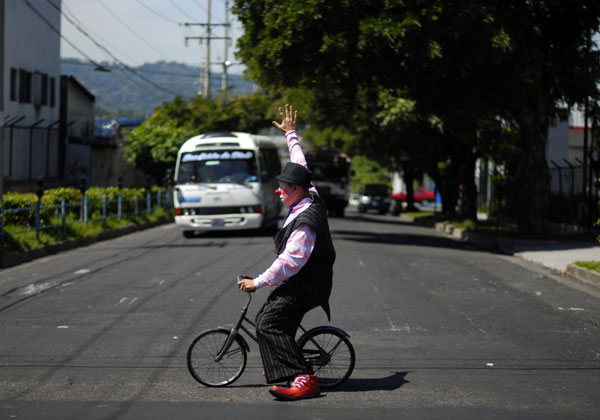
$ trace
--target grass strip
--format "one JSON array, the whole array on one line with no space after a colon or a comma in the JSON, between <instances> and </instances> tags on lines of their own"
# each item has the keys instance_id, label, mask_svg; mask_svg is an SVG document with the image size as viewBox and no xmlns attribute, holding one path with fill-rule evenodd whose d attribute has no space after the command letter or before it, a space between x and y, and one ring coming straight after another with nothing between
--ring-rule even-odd
<instances>
[{"instance_id":1,"label":"grass strip","mask_svg":"<svg viewBox=\"0 0 600 420\"><path fill-rule=\"evenodd\" d=\"M577 266L589 269L597 272L600 273L600 261L578 261L574 263Z\"/></svg>"}]
</instances>

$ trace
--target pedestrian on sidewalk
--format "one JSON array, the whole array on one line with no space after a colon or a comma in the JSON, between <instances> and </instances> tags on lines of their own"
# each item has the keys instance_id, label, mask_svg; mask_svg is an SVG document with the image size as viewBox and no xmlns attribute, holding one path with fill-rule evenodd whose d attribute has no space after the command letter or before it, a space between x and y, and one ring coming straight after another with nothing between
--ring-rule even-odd
<instances>
[{"instance_id":1,"label":"pedestrian on sidewalk","mask_svg":"<svg viewBox=\"0 0 600 420\"><path fill-rule=\"evenodd\" d=\"M282 123L273 121L273 125L285 133L290 159L277 178L280 182L280 187L276 192L280 194L283 201L290 209L281 229L274 237L277 258L265 272L253 279L247 277L238 283L240 290L250 293L265 285L276 286L256 316L256 331L267 384L292 381L290 387L271 386L269 392L280 400L294 400L319 396L318 380L296 346L295 335L303 317L309 310L321 306L330 319L329 298L332 286L333 266L336 256L329 229L326 205L311 182L312 173L309 169L295 130L297 114L293 107L286 104L284 113L279 107Z\"/></svg>"}]
</instances>

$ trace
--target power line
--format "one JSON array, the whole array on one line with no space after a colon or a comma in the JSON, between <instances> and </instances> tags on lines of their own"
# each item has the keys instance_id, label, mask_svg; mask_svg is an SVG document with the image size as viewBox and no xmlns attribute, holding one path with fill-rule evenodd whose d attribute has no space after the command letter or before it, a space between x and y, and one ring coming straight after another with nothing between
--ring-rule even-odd
<instances>
[{"instance_id":1,"label":"power line","mask_svg":"<svg viewBox=\"0 0 600 420\"><path fill-rule=\"evenodd\" d=\"M102 2L102 0L98 0L99 4L118 21L127 29L138 38L148 46L161 55L165 60L170 60L163 52L159 50L150 43L136 32L125 22L115 13Z\"/></svg>"},{"instance_id":2,"label":"power line","mask_svg":"<svg viewBox=\"0 0 600 420\"><path fill-rule=\"evenodd\" d=\"M65 11L68 12L72 19L76 21L80 26L86 28L86 30L92 33L106 44L130 60L134 62L137 60L133 58L113 45L105 39L100 35L88 27L80 20L76 16L69 8L64 0L62 2L62 6ZM54 3L55 8L59 7Z\"/></svg>"},{"instance_id":3,"label":"power line","mask_svg":"<svg viewBox=\"0 0 600 420\"><path fill-rule=\"evenodd\" d=\"M193 20L197 20L195 18L191 16L183 10L175 3L174 4L173 0L169 0L170 3L181 13L188 18Z\"/></svg>"},{"instance_id":4,"label":"power line","mask_svg":"<svg viewBox=\"0 0 600 420\"><path fill-rule=\"evenodd\" d=\"M175 23L181 25L181 22L179 22L168 17L163 15L160 13L154 10L140 1L141 0L136 0L140 5L148 10L154 14L173 23Z\"/></svg>"},{"instance_id":5,"label":"power line","mask_svg":"<svg viewBox=\"0 0 600 420\"><path fill-rule=\"evenodd\" d=\"M207 11L207 9L200 3L196 0L194 0L194 1L203 12L206 13Z\"/></svg>"},{"instance_id":6,"label":"power line","mask_svg":"<svg viewBox=\"0 0 600 420\"><path fill-rule=\"evenodd\" d=\"M47 24L49 28L78 52L97 67L98 70L107 70L103 66L98 63L86 54L68 39L62 35L60 31L53 26L52 23L47 20L38 10L34 8L28 0L24 0L25 4L44 22Z\"/></svg>"},{"instance_id":7,"label":"power line","mask_svg":"<svg viewBox=\"0 0 600 420\"><path fill-rule=\"evenodd\" d=\"M148 73L164 75L181 77L192 78L196 79L197 75L190 74L186 73L166 72L167 71L154 70L140 69L139 67L135 70L142 73ZM82 65L89 66L90 64L85 62L73 61L64 59L60 61L63 63L77 65ZM122 69L122 67L111 65L104 65L104 67L109 68Z\"/></svg>"},{"instance_id":8,"label":"power line","mask_svg":"<svg viewBox=\"0 0 600 420\"><path fill-rule=\"evenodd\" d=\"M159 94L152 89L149 89L148 86L142 83L138 80L134 78L129 74L125 72L123 68L117 68L117 70L121 71L125 77L135 84L149 93L153 96L158 99L164 99Z\"/></svg>"},{"instance_id":9,"label":"power line","mask_svg":"<svg viewBox=\"0 0 600 420\"><path fill-rule=\"evenodd\" d=\"M177 93L172 91L157 84L151 80L142 75L138 74L138 73L115 56L105 47L99 43L84 30L58 7L49 0L46 1L55 8L77 29L84 35L90 39L96 46L108 54L114 60L123 66L127 70L134 74L140 78L158 89L165 91L174 95L177 95Z\"/></svg>"}]
</instances>

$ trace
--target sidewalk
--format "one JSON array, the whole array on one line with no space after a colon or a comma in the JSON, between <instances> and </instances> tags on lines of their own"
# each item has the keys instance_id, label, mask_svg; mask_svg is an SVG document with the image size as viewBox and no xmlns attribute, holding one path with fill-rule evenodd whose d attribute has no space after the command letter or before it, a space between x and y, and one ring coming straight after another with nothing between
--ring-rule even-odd
<instances>
[{"instance_id":1,"label":"sidewalk","mask_svg":"<svg viewBox=\"0 0 600 420\"><path fill-rule=\"evenodd\" d=\"M566 276L600 289L600 273L573 265L577 261L600 261L600 244L582 241L562 240L526 240L498 237L492 237L460 229L446 223L436 223L435 227L436 231L440 232L456 240L468 242L486 249L517 257L549 269L558 274Z\"/></svg>"}]
</instances>

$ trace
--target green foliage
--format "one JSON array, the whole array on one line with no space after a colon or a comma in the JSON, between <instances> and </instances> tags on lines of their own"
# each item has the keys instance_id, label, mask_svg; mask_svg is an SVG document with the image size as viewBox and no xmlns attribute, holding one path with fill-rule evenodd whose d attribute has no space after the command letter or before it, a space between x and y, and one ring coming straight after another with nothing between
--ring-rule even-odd
<instances>
[{"instance_id":1,"label":"green foliage","mask_svg":"<svg viewBox=\"0 0 600 420\"><path fill-rule=\"evenodd\" d=\"M332 128L334 127L326 127L322 129L318 129L310 126L303 134L303 138L312 148L326 148L337 151L349 153L352 153L353 147L359 140L356 134L352 133L343 127Z\"/></svg>"},{"instance_id":2,"label":"green foliage","mask_svg":"<svg viewBox=\"0 0 600 420\"><path fill-rule=\"evenodd\" d=\"M45 190L41 200L40 222L42 226L54 224L61 224L61 220L52 220L60 215L60 208L63 198L66 204L66 215L68 222L80 217L82 198L80 190L73 188L57 188ZM145 206L145 200L146 194L145 189L125 188L120 190L116 187L90 187L84 194L88 198L89 214L93 217L100 217L103 199L105 195L109 206L112 206L112 211L109 207L108 212L116 213L116 203L119 193L122 197L122 212L125 214L134 212L136 196L139 206ZM9 192L4 195L4 209L20 209L16 211L11 211L3 214L3 222L9 231L11 226L17 226L21 229L35 226L35 210L38 200L37 195L32 193L23 193ZM164 188L159 186L152 186L151 190L154 197L159 191L164 193Z\"/></svg>"},{"instance_id":3,"label":"green foliage","mask_svg":"<svg viewBox=\"0 0 600 420\"><path fill-rule=\"evenodd\" d=\"M489 2L485 0L466 2L457 0L412 2L368 0L359 2L320 0L307 1L235 0L234 10L244 27L244 35L240 38L238 55L247 66L251 76L271 92L293 88L304 92L310 103L311 123L317 129L342 127L358 137L357 151L391 169L401 166L411 172L428 171L441 189L444 206L453 211L459 184L465 188L464 208L474 215L476 196L474 180L474 160L482 156L507 165L522 181L515 185L523 203L519 208L519 225L524 229L543 230L544 202L547 192L548 171L544 153L547 128L564 103L581 103L586 96L598 97L597 82L600 78L597 46L588 44L587 38L600 25L600 3L595 0L568 2L558 0ZM447 163L442 175L437 162Z\"/></svg>"},{"instance_id":4,"label":"green foliage","mask_svg":"<svg viewBox=\"0 0 600 420\"><path fill-rule=\"evenodd\" d=\"M376 162L369 159L363 156L356 156L352 158L352 169L354 173L351 178L352 188L354 192L358 191L359 186L370 183L382 183L391 185L391 180L385 169Z\"/></svg>"},{"instance_id":5,"label":"green foliage","mask_svg":"<svg viewBox=\"0 0 600 420\"><path fill-rule=\"evenodd\" d=\"M121 228L129 226L140 225L162 221L170 220L172 216L169 210L162 207L154 207L151 213L142 212L137 216L129 215L120 219L113 217L107 219L105 224L101 221L91 221L86 224L82 223L78 223L68 224L65 232L59 227L40 231L38 240L35 231L15 234L13 233L23 228L19 226L5 226L5 235L4 240L0 245L0 253L3 254L22 252L62 242L68 240L75 240L87 237L95 237L108 230ZM54 218L51 222L54 224L60 224L60 218ZM75 215L69 215L67 221L70 222L74 221Z\"/></svg>"},{"instance_id":6,"label":"green foliage","mask_svg":"<svg viewBox=\"0 0 600 420\"><path fill-rule=\"evenodd\" d=\"M7 209L10 208L18 208L23 210L16 212L4 213L4 225L18 225L22 226L31 225L35 225L35 213L34 209L38 201L38 197L32 193L5 193L3 199L3 208Z\"/></svg>"},{"instance_id":7,"label":"green foliage","mask_svg":"<svg viewBox=\"0 0 600 420\"><path fill-rule=\"evenodd\" d=\"M150 175L156 180L163 179L167 170L174 167L178 150L187 139L206 132L215 131L237 131L255 133L264 127L270 125L267 115L271 102L267 97L261 94L254 94L249 96L206 98L198 96L185 102L180 96L169 102L164 102L162 107L157 108L154 114L127 135L127 144L124 149L125 156L129 162L139 169Z\"/></svg>"}]
</instances>

